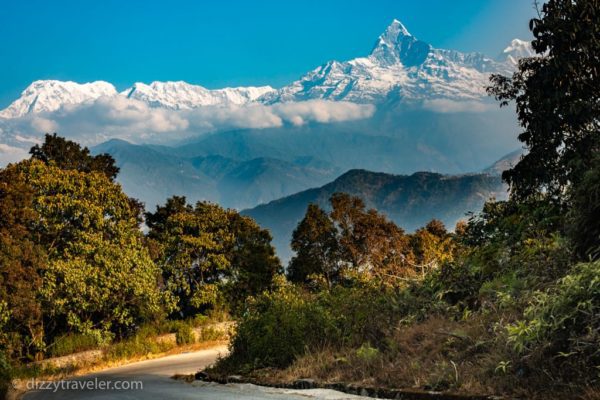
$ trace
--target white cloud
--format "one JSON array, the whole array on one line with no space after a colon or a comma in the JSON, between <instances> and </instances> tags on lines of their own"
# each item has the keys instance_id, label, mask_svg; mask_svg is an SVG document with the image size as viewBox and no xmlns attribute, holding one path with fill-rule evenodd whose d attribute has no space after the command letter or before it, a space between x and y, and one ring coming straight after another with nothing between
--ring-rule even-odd
<instances>
[{"instance_id":1,"label":"white cloud","mask_svg":"<svg viewBox=\"0 0 600 400\"><path fill-rule=\"evenodd\" d=\"M488 111L491 106L480 101L461 101L446 99L433 99L423 101L423 107L428 110L441 113L449 113L472 112L478 113Z\"/></svg>"},{"instance_id":2,"label":"white cloud","mask_svg":"<svg viewBox=\"0 0 600 400\"><path fill-rule=\"evenodd\" d=\"M54 132L89 146L94 145L112 138L119 138L134 142L152 142L167 143L209 132L249 128L257 129L279 127L289 124L297 126L312 122L329 123L367 118L373 115L375 108L371 105L362 105L346 102L336 102L321 100L284 103L274 105L252 104L240 106L206 106L188 110L173 110L162 108L153 108L141 101L120 96L101 97L92 102L75 105L67 105L55 112L30 115L21 118L0 121L5 131L4 137L8 136L12 139L4 142L25 147L24 141L17 138L27 138L27 142L35 141L35 137L47 132Z\"/></svg>"},{"instance_id":3,"label":"white cloud","mask_svg":"<svg viewBox=\"0 0 600 400\"><path fill-rule=\"evenodd\" d=\"M14 162L20 161L28 156L28 151L24 149L16 147L11 146L0 142L0 166L3 166L9 163Z\"/></svg>"},{"instance_id":4,"label":"white cloud","mask_svg":"<svg viewBox=\"0 0 600 400\"><path fill-rule=\"evenodd\" d=\"M54 133L58 128L58 124L53 120L37 116L36 116L31 119L31 126L36 133Z\"/></svg>"},{"instance_id":5,"label":"white cloud","mask_svg":"<svg viewBox=\"0 0 600 400\"><path fill-rule=\"evenodd\" d=\"M363 119L372 116L375 110L374 105L361 105L354 103L341 101L339 102L334 102L322 100L310 100L308 101L276 104L272 106L273 110L283 118L294 125L301 125L307 122L312 122L327 123Z\"/></svg>"}]
</instances>

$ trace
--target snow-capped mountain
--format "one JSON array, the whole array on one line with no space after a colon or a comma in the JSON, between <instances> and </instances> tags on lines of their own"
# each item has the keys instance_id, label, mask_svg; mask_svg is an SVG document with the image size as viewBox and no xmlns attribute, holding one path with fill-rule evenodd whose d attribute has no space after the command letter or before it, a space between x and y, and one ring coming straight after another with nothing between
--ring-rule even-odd
<instances>
[{"instance_id":1,"label":"snow-capped mountain","mask_svg":"<svg viewBox=\"0 0 600 400\"><path fill-rule=\"evenodd\" d=\"M31 113L48 112L55 111L66 105L72 105L79 104L94 100L102 96L113 96L117 95L117 91L112 84L103 81L81 84L70 81L46 80L38 80L29 85L21 94L21 97L0 112L0 117L7 118L17 118Z\"/></svg>"},{"instance_id":2,"label":"snow-capped mountain","mask_svg":"<svg viewBox=\"0 0 600 400\"><path fill-rule=\"evenodd\" d=\"M261 100L269 103L304 100L317 98L335 100L344 100L365 103L382 101L391 95L408 100L443 98L459 100L479 99L485 95L485 88L489 83L489 73L500 73L509 74L514 68L514 63L505 60L497 61L478 53L463 53L451 50L437 49L411 35L404 25L395 19L376 42L374 47L369 55L344 62L330 61L310 72L297 81L275 92L266 94ZM512 43L526 43L521 41Z\"/></svg>"},{"instance_id":3,"label":"snow-capped mountain","mask_svg":"<svg viewBox=\"0 0 600 400\"><path fill-rule=\"evenodd\" d=\"M95 100L101 97L111 97L120 96L142 101L153 107L159 107L177 110L193 108L210 105L241 105L254 101L259 97L275 90L271 86L253 87L242 87L211 90L184 82L154 82L149 85L142 83L137 83L119 94L112 84L102 81L81 84L69 81L65 82L54 80L38 80L29 85L22 93L20 98L0 112L0 118L16 118L35 113L56 111L66 106L81 104Z\"/></svg>"},{"instance_id":4,"label":"snow-capped mountain","mask_svg":"<svg viewBox=\"0 0 600 400\"><path fill-rule=\"evenodd\" d=\"M101 81L82 84L52 80L35 81L5 110L0 111L0 118L11 119L34 113L56 111L65 106L81 104L106 96L111 97L119 96L144 102L150 106L175 110L184 110L207 106L219 106L242 105L253 102L269 104L313 99L342 100L360 103L378 103L387 99L406 100L448 99L455 100L478 100L485 97L485 88L489 83L489 73L510 74L514 69L518 59L535 55L529 43L515 38L496 60L479 53L464 53L452 50L438 49L412 36L400 21L394 20L379 37L369 55L344 62L330 61L310 72L297 81L277 90L269 86L228 88L211 90L181 81L168 82L137 83L119 94L112 84Z\"/></svg>"},{"instance_id":5,"label":"snow-capped mountain","mask_svg":"<svg viewBox=\"0 0 600 400\"><path fill-rule=\"evenodd\" d=\"M193 85L182 81L174 82L160 82L156 81L148 85L141 83L136 83L130 88L121 93L127 97L143 101L153 107L163 107L171 109L192 109L200 106L213 105L242 105L255 100L259 97L275 90L271 86L226 88L214 90L210 90L198 85Z\"/></svg>"},{"instance_id":6,"label":"snow-capped mountain","mask_svg":"<svg viewBox=\"0 0 600 400\"><path fill-rule=\"evenodd\" d=\"M524 58L530 57L534 57L536 53L533 49L530 42L525 41L518 39L513 39L508 47L506 47L497 59L501 62L507 62L513 65L517 65L519 59Z\"/></svg>"}]
</instances>

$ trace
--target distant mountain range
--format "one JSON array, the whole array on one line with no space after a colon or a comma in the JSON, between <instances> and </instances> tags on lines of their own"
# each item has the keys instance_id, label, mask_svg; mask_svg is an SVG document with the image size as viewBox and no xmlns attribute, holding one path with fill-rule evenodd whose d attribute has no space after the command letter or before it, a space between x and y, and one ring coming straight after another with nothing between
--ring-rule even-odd
<instances>
[{"instance_id":1,"label":"distant mountain range","mask_svg":"<svg viewBox=\"0 0 600 400\"><path fill-rule=\"evenodd\" d=\"M346 62L330 61L305 75L297 81L276 91L266 93L260 100L269 102L296 101L318 98L366 103L386 101L394 97L406 100L420 100L441 98L459 100L476 100L484 96L490 73L510 74L514 70L515 62L518 58L533 56L533 51L528 43L516 38L495 60L480 53L464 53L452 50L437 49L411 35L404 25L395 19L378 38L370 54L366 57L360 57Z\"/></svg>"},{"instance_id":2,"label":"distant mountain range","mask_svg":"<svg viewBox=\"0 0 600 400\"><path fill-rule=\"evenodd\" d=\"M93 153L110 153L116 160L121 170L117 179L121 183L128 194L144 201L148 209L152 209L155 205L164 203L167 198L173 195L185 195L191 202L206 200L218 203L225 207L240 209L253 206L295 193L304 189L326 183L339 175L340 170L324 162L317 162L309 158L299 158L293 162L264 157L258 157L243 161L217 155L199 155L187 156L178 149L158 146L138 145L115 139L92 148Z\"/></svg>"},{"instance_id":3,"label":"distant mountain range","mask_svg":"<svg viewBox=\"0 0 600 400\"><path fill-rule=\"evenodd\" d=\"M83 84L51 80L34 81L13 103L0 112L0 165L27 157L27 151L46 132L54 132L91 147L94 153L107 152L114 156L121 170L118 179L127 193L144 201L149 209L173 195L186 195L190 201L210 200L228 207L243 209L273 231L278 249L283 258L289 257L289 235L310 201L325 205L333 191L344 191L363 197L368 204L384 212L409 231L436 216L451 226L469 210L477 211L487 196L501 196L505 192L497 174L516 160L517 152L500 161L495 161L517 148L518 125L513 110L500 110L484 93L491 73L511 74L520 58L534 56L529 43L515 38L497 57L437 48L412 36L402 23L396 19L381 33L368 55L347 61L329 61L279 89L268 86L210 89L184 82L139 82L120 92L110 83L101 81ZM485 170L489 175L470 175Z\"/></svg>"},{"instance_id":4,"label":"distant mountain range","mask_svg":"<svg viewBox=\"0 0 600 400\"><path fill-rule=\"evenodd\" d=\"M476 174L453 176L424 172L420 172L409 175L396 175L359 170L351 170L330 183L318 188L310 189L242 212L249 216L271 231L279 255L286 263L291 257L292 253L289 245L293 231L306 212L307 204L314 203L326 209L330 209L328 201L333 193L342 192L360 197L369 208L374 208L384 213L397 224L410 232L424 225L434 217L441 220L452 230L457 221L465 218L468 211L478 212L485 201L490 198L505 199L507 194L506 187L497 175Z\"/></svg>"},{"instance_id":5,"label":"distant mountain range","mask_svg":"<svg viewBox=\"0 0 600 400\"><path fill-rule=\"evenodd\" d=\"M35 81L23 91L20 98L0 112L0 118L10 119L22 117L29 114L59 111L63 108L94 101L101 97L123 97L142 101L152 107L176 110L187 110L205 106L216 106L243 105L253 102L269 104L314 99L342 100L363 103L380 103L394 98L406 101L434 99L478 100L485 96L485 91L490 73L511 74L519 58L534 56L529 43L518 39L513 40L497 58L491 58L479 53L465 53L453 50L438 49L412 36L400 21L394 19L377 40L369 55L344 62L330 61L309 72L298 80L277 90L269 86L228 88L212 90L184 82L153 82L149 85L139 82L119 93L111 83L100 81L83 84L50 80Z\"/></svg>"},{"instance_id":6,"label":"distant mountain range","mask_svg":"<svg viewBox=\"0 0 600 400\"><path fill-rule=\"evenodd\" d=\"M45 80L38 80L29 85L22 93L20 98L16 100L8 107L0 112L0 118L10 119L32 114L52 112L86 103L92 102L102 97L121 97L143 101L152 107L179 110L191 109L204 106L225 105L242 105L256 100L261 96L274 90L271 86L229 88L210 90L198 85L193 85L182 81L174 82L153 82L149 85L139 82L119 93L112 84L102 81L80 84L69 81Z\"/></svg>"},{"instance_id":7,"label":"distant mountain range","mask_svg":"<svg viewBox=\"0 0 600 400\"><path fill-rule=\"evenodd\" d=\"M278 253L285 262L292 256L289 246L292 231L303 216L309 203L316 203L328 209L328 200L334 192L344 192L361 197L367 205L383 212L406 230L411 231L423 225L433 218L442 219L450 228L469 211L478 212L486 199L493 197L500 199L506 198L506 188L499 176L502 170L513 165L521 155L521 151L512 152L485 169L485 173L454 175L420 172L409 175L398 175L360 170L350 170L340 176L341 170L328 162L312 157L299 157L290 150L289 161L265 157L252 157L261 154L245 141L241 146L238 136L242 133L231 132L232 138L227 139L228 135L217 135L212 140L223 139L224 143L207 140L177 148L151 145L137 145L119 140L112 140L92 148L94 153L107 152L114 156L121 171L117 179L128 194L144 201L149 211L174 194L187 196L190 201L207 200L229 207L240 209L247 208L243 213L254 218L263 226L271 230ZM358 145L369 155L369 137L363 137L364 142ZM222 148L229 157L214 153L218 148ZM244 155L251 157L246 162L235 158Z\"/></svg>"}]
</instances>

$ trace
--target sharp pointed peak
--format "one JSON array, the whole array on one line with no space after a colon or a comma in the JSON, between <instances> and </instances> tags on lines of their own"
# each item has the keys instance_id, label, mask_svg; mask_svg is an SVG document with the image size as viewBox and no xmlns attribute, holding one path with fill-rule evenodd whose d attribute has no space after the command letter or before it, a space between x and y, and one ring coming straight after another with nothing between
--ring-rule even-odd
<instances>
[{"instance_id":1,"label":"sharp pointed peak","mask_svg":"<svg viewBox=\"0 0 600 400\"><path fill-rule=\"evenodd\" d=\"M395 18L394 18L391 23L386 30L387 31L393 31L399 34L401 34L405 36L412 36L408 30L403 23L399 20Z\"/></svg>"}]
</instances>

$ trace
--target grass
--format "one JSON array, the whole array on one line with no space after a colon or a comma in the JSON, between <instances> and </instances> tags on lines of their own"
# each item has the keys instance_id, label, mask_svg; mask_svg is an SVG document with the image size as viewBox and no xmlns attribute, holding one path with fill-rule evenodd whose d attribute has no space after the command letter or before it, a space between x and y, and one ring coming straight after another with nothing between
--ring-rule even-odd
<instances>
[{"instance_id":1,"label":"grass","mask_svg":"<svg viewBox=\"0 0 600 400\"><path fill-rule=\"evenodd\" d=\"M76 334L68 334L57 339L50 347L50 355L53 357L59 357L71 354L88 350L96 349L99 347L96 339L90 335Z\"/></svg>"},{"instance_id":2,"label":"grass","mask_svg":"<svg viewBox=\"0 0 600 400\"><path fill-rule=\"evenodd\" d=\"M452 321L440 316L434 316L408 326L398 325L394 331L378 348L366 343L358 347L328 347L311 349L304 355L299 357L288 367L281 369L268 368L251 372L250 376L266 384L291 383L298 379L309 378L325 383L342 383L387 388L406 388L486 395L493 393L514 392L514 375L506 373L514 364L510 351L502 346L496 346L496 333L490 331L486 320Z\"/></svg>"}]
</instances>

